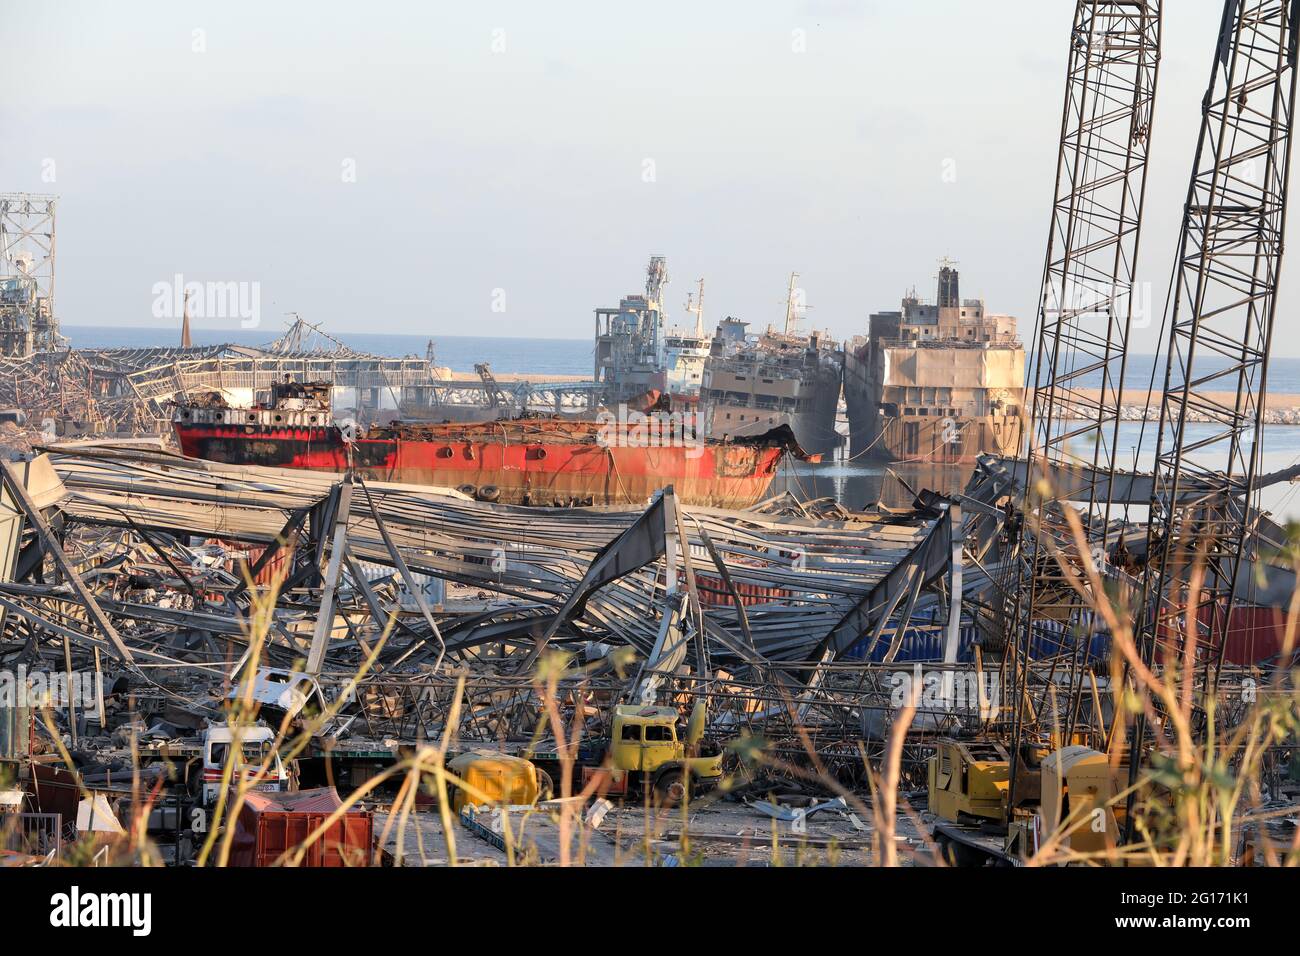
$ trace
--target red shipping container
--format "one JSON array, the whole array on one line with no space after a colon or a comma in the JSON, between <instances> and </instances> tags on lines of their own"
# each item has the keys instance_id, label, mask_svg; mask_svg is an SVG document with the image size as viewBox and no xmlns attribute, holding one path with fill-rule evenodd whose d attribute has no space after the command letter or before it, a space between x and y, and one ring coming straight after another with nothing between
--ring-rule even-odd
<instances>
[{"instance_id":1,"label":"red shipping container","mask_svg":"<svg viewBox=\"0 0 1300 956\"><path fill-rule=\"evenodd\" d=\"M282 547L277 553L253 578L254 584L264 587L268 586L278 575L284 573L293 551ZM259 545L242 543L221 538L209 538L206 542L224 547L231 551L243 551L247 553L247 567L251 569L267 549ZM237 567L232 572L242 579L243 570Z\"/></svg>"},{"instance_id":2,"label":"red shipping container","mask_svg":"<svg viewBox=\"0 0 1300 956\"><path fill-rule=\"evenodd\" d=\"M299 846L320 829L325 822L342 804L334 788L328 787L296 793L250 792L236 822L230 860L232 866L273 866L285 852ZM301 865L307 867L343 867L372 865L373 815L370 811L350 810L327 828L308 848Z\"/></svg>"},{"instance_id":3,"label":"red shipping container","mask_svg":"<svg viewBox=\"0 0 1300 956\"><path fill-rule=\"evenodd\" d=\"M1230 615L1224 658L1226 663L1248 665L1276 656L1282 649L1286 625L1286 615L1282 608L1253 606L1234 606Z\"/></svg>"},{"instance_id":4,"label":"red shipping container","mask_svg":"<svg viewBox=\"0 0 1300 956\"><path fill-rule=\"evenodd\" d=\"M1283 608L1248 605L1233 605L1228 621L1223 660L1226 664L1249 665L1268 660L1279 654L1282 649L1286 625L1286 612ZM1162 658L1174 652L1181 637L1167 625L1161 624ZM1198 610L1198 619L1208 627L1212 619L1212 609L1206 605Z\"/></svg>"}]
</instances>

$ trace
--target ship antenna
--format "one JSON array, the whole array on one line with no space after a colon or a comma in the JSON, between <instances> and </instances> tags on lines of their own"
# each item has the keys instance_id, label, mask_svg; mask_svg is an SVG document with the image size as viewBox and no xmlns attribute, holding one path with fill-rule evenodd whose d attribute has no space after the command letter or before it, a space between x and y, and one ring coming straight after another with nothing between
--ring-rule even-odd
<instances>
[{"instance_id":1,"label":"ship antenna","mask_svg":"<svg viewBox=\"0 0 1300 956\"><path fill-rule=\"evenodd\" d=\"M688 292L688 301L686 307L686 311L695 315L696 319L695 326L695 339L703 338L704 334L703 309L704 295L704 278L699 278L698 283L698 293L692 302L692 297Z\"/></svg>"}]
</instances>

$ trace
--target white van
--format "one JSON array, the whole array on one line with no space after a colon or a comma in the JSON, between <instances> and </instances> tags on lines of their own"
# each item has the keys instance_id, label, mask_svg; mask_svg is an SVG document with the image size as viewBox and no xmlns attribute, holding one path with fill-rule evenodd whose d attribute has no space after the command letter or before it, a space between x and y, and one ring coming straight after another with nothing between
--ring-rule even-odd
<instances>
[{"instance_id":1,"label":"white van","mask_svg":"<svg viewBox=\"0 0 1300 956\"><path fill-rule=\"evenodd\" d=\"M229 781L233 784L242 779L252 779L274 745L275 733L267 726L243 726L234 728L219 723L205 730L203 750L203 803L213 805L219 796L225 765L230 756L237 735L240 745L234 756L235 764ZM278 752L274 752L262 781L253 788L264 791L282 791L287 789L289 777Z\"/></svg>"}]
</instances>

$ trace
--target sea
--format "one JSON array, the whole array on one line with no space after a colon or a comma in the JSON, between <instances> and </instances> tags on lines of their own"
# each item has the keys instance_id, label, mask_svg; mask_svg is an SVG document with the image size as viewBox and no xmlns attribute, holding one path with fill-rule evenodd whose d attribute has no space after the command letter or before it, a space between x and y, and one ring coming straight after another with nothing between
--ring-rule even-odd
<instances>
[{"instance_id":1,"label":"sea","mask_svg":"<svg viewBox=\"0 0 1300 956\"><path fill-rule=\"evenodd\" d=\"M473 372L475 363L488 362L496 373L522 373L541 381L554 376L592 376L593 344L591 339L427 335L330 332L331 337L358 351L394 357L425 356L431 340L436 363L458 372ZM966 466L904 466L842 459L787 467L772 484L773 494L789 491L800 498L831 497L854 509L880 502L895 507L906 507L921 488L958 490L971 470ZM65 325L61 329L75 348L144 348L177 344L176 329ZM1300 463L1300 426L1274 425L1263 428L1262 472L1278 471ZM1155 423L1123 423L1118 446L1124 465L1150 469L1154 459ZM234 344L257 347L269 343L279 333L262 329L197 328L191 332L194 345ZM1281 521L1300 521L1300 484L1282 483L1260 490L1259 506ZM1154 368L1156 385L1163 381L1164 367L1153 354L1132 354L1126 363L1125 388L1143 392L1150 385ZM1274 358L1270 363L1268 387L1269 393L1300 395L1300 358ZM1190 425L1189 441L1211 434L1209 425Z\"/></svg>"}]
</instances>

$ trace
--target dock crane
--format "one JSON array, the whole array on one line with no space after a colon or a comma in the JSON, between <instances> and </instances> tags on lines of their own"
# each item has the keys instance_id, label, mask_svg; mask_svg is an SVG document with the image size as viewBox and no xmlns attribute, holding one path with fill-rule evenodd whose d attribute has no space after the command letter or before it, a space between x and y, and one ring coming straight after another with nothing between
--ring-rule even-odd
<instances>
[{"instance_id":1,"label":"dock crane","mask_svg":"<svg viewBox=\"0 0 1300 956\"><path fill-rule=\"evenodd\" d=\"M1186 651L1201 669L1204 693L1215 693L1234 602L1243 594L1242 565L1250 546L1266 384L1282 256L1289 173L1291 118L1295 103L1299 0L1225 0L1184 213L1167 316L1168 339L1154 471L1149 487L1146 560L1141 579L1134 637L1146 665ZM1015 791L1023 775L1018 762L1039 713L1027 705L1029 655L1040 635L1056 632L1080 675L1094 627L1084 603L1053 587L1053 576L1092 561L1094 567L1105 562L1109 505L1097 507L1114 490L1114 444L1091 463L1062 453L1064 443L1092 431L1094 448L1113 427L1105 387L1092 416L1084 416L1068 385L1075 372L1088 369L1077 353L1095 358L1091 370L1106 375L1105 338L1086 336L1068 308L1051 308L1052 281L1068 275L1068 267L1057 271L1050 246L1038 333L1038 372L1019 556L1010 662L1016 677L1009 754L1004 763L985 754L967 761L983 787L1007 792L998 815L1014 827ZM1070 736L1082 695L1072 675L1067 728L1037 779L1044 814L1082 749ZM1097 31L1079 31L1104 6L1151 13L1156 5L1078 3L1069 82L1073 88L1077 61L1092 47ZM1140 713L1124 746L1130 789L1138 780L1146 739L1145 717ZM1055 517L1078 505L1088 555L1060 536ZM951 787L953 762L961 753L948 747L931 762L931 791ZM1096 786L1118 792L1106 766L1081 766ZM1203 566L1204 584L1196 594L1183 594L1193 560ZM1078 225L1078 204L1061 217L1059 202L1052 222L1064 221L1067 237ZM1066 169L1072 99L1068 90L1061 165ZM947 797L949 807L979 809L972 793ZM1125 805L1124 840L1133 836L1133 795ZM1035 470L1071 486L1055 492L1036 479ZM1188 434L1193 420L1210 423L1209 436ZM1115 391L1123 381L1122 348ZM1117 262L1122 251L1112 235Z\"/></svg>"},{"instance_id":2,"label":"dock crane","mask_svg":"<svg viewBox=\"0 0 1300 956\"><path fill-rule=\"evenodd\" d=\"M1062 510L1072 507L1080 520L1088 558L1107 553L1125 374L1160 55L1162 13L1160 1L1102 3L1079 0L1072 28L1055 189L1035 334L1035 365L1019 551L1015 585L1009 589L1012 627L1008 642L1015 699L1012 738L1025 735L1028 663L1033 646L1044 641L1060 645L1068 660L1070 691L1066 698L1065 741L1073 736L1090 655L1094 610L1067 577L1084 560Z\"/></svg>"},{"instance_id":3,"label":"dock crane","mask_svg":"<svg viewBox=\"0 0 1300 956\"><path fill-rule=\"evenodd\" d=\"M476 363L474 367L482 382L488 406L494 408L509 407L513 405L509 396L500 386L491 370L489 363Z\"/></svg>"},{"instance_id":4,"label":"dock crane","mask_svg":"<svg viewBox=\"0 0 1300 956\"><path fill-rule=\"evenodd\" d=\"M930 767L931 810L940 818L936 834L955 860L987 853L1001 858L1032 853L1032 823L1013 819L1017 805L1042 799L1045 810L1070 777L1107 771L1104 755L1074 742L1094 629L1093 610L1066 575L1083 559L1063 511L1073 508L1082 523L1088 557L1108 547L1123 387L1161 48L1161 0L1077 0L1071 28L1057 167L1036 329L1033 392L1020 522L1001 576L1001 626L1004 642L1002 685L1012 690L1011 716L996 732L1001 741L940 743ZM1064 697L1065 727L1045 746L1037 746L1037 724L1047 710L1043 702L1031 703L1030 660L1036 645L1045 640L1060 644L1061 672L1070 685ZM1005 846L995 847L954 823L983 817L1008 828ZM1031 749L1037 758L1031 772L1024 766Z\"/></svg>"},{"instance_id":5,"label":"dock crane","mask_svg":"<svg viewBox=\"0 0 1300 956\"><path fill-rule=\"evenodd\" d=\"M1008 608L1005 677L1014 701L1009 728L1008 804L1013 806L1027 748L1050 705L1032 701L1030 661L1036 647L1045 642L1057 645L1068 690L1056 706L1058 747L1074 743L1092 650L1095 611L1069 578L1074 568L1107 552L1128 344L1161 50L1162 12L1160 1L1101 3L1079 0L1072 23L1056 179L1035 335L1035 366L1019 542L1005 578ZM1079 518L1086 555L1082 553L1064 513L1068 507Z\"/></svg>"},{"instance_id":6,"label":"dock crane","mask_svg":"<svg viewBox=\"0 0 1300 956\"><path fill-rule=\"evenodd\" d=\"M1168 329L1167 357L1157 439L1145 593L1151 598L1140 621L1142 649L1149 659L1158 643L1180 648L1185 640L1196 640L1197 659L1215 673L1222 661L1229 618L1253 521L1265 393L1282 257L1296 80L1297 32L1300 0L1227 1L1213 62L1179 240ZM1195 602L1197 628L1187 634L1187 608L1178 596L1180 570L1200 549L1204 552L1205 584ZM1187 428L1193 419L1211 424L1211 435L1192 439Z\"/></svg>"},{"instance_id":7,"label":"dock crane","mask_svg":"<svg viewBox=\"0 0 1300 956\"><path fill-rule=\"evenodd\" d=\"M1167 357L1157 439L1145 565L1135 641L1147 665L1171 653L1192 652L1207 696L1216 692L1234 606L1248 586L1242 567L1251 546L1267 379L1283 253L1300 23L1300 0L1226 0L1211 70L1181 228L1167 320ZM1134 726L1130 779L1136 779L1145 732L1145 716L1139 715ZM1200 564L1205 579L1197 594L1184 593L1191 565ZM1209 435L1192 437L1187 428L1191 421L1209 422Z\"/></svg>"}]
</instances>

